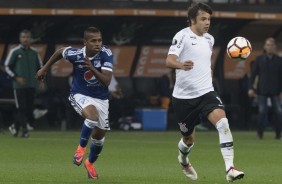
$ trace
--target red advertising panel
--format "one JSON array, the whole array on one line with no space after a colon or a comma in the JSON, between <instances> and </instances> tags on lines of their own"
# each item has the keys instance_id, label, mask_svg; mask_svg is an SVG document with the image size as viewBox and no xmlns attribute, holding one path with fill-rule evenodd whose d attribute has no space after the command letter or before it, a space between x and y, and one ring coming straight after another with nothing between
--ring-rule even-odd
<instances>
[{"instance_id":1,"label":"red advertising panel","mask_svg":"<svg viewBox=\"0 0 282 184\"><path fill-rule=\"evenodd\" d=\"M131 67L136 53L136 46L110 46L111 49L113 53L114 59L114 66L113 73L115 77L128 77L130 74Z\"/></svg>"},{"instance_id":2,"label":"red advertising panel","mask_svg":"<svg viewBox=\"0 0 282 184\"><path fill-rule=\"evenodd\" d=\"M143 46L141 50L140 56L134 73L134 77L159 77L169 72L169 68L166 68L165 63L169 47L167 46Z\"/></svg>"}]
</instances>

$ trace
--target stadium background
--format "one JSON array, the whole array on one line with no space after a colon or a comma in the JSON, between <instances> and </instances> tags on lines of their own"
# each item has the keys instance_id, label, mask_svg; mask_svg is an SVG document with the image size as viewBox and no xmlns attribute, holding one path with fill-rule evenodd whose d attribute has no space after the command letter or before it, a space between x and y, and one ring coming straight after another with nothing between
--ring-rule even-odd
<instances>
[{"instance_id":1,"label":"stadium background","mask_svg":"<svg viewBox=\"0 0 282 184\"><path fill-rule=\"evenodd\" d=\"M42 58L45 62L55 49L63 45L81 46L84 28L92 25L101 28L103 35L104 43L112 48L115 56L115 75L120 84L125 96L134 108L144 107L157 108L150 101L151 97L159 94L159 78L168 71L164 65L166 54L171 42L172 38L176 32L186 26L186 17L188 2L184 0L80 0L78 4L76 0L61 1L49 0L30 0L22 1L18 0L10 1L6 0L0 2L0 54L2 65L10 48L18 43L18 33L23 29L30 29L35 37L33 46L39 49ZM248 75L250 71L250 64L258 54L262 53L264 39L272 35L281 45L282 33L282 24L281 1L274 1L252 0L247 1L233 0L201 0L210 4L214 11L210 32L215 38L215 54L213 58L215 65L215 71L214 76L220 87L220 94L226 106L227 115L233 128L242 129L253 129L256 113L256 108L251 105L247 96L247 89ZM74 113L65 100L68 92L71 67L63 61L52 67L47 80L47 85L51 92L45 95L45 99L52 99L51 111L55 109L57 117L51 121L61 121L69 118L68 128L79 128L81 119L76 117L76 121L71 117ZM253 48L253 52L246 62L235 62L228 59L225 53L225 48L229 40L236 36L243 36L249 39ZM1 111L9 115L4 117L4 127L8 126L12 120L13 105L1 102ZM8 79L1 81L1 99L7 99L13 98ZM43 118L36 128L44 128L47 120ZM168 124L172 123L170 118ZM247 113L252 113L248 117Z\"/></svg>"}]
</instances>

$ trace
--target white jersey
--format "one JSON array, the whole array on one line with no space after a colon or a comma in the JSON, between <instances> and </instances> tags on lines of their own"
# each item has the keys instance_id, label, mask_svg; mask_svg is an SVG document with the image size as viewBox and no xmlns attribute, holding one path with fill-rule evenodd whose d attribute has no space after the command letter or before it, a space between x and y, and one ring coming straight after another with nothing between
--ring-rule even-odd
<instances>
[{"instance_id":1,"label":"white jersey","mask_svg":"<svg viewBox=\"0 0 282 184\"><path fill-rule=\"evenodd\" d=\"M178 56L178 61L182 63L185 61L192 61L194 64L193 69L186 71L179 69L176 70L176 81L173 92L172 96L176 98L183 99L190 99L198 97L203 95L209 92L214 90L212 82L211 63L212 48L214 44L214 37L206 32L203 36L199 36L192 32L191 27L187 27L178 32L174 37L168 53L169 55L172 54Z\"/></svg>"}]
</instances>

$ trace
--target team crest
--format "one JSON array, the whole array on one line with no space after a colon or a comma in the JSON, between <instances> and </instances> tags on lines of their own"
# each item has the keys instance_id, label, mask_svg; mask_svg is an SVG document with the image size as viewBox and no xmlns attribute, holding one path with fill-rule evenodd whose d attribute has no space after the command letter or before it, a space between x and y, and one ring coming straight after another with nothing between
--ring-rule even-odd
<instances>
[{"instance_id":1,"label":"team crest","mask_svg":"<svg viewBox=\"0 0 282 184\"><path fill-rule=\"evenodd\" d=\"M177 123L179 124L180 130L184 133L188 132L188 128L186 127L186 123L181 122Z\"/></svg>"}]
</instances>

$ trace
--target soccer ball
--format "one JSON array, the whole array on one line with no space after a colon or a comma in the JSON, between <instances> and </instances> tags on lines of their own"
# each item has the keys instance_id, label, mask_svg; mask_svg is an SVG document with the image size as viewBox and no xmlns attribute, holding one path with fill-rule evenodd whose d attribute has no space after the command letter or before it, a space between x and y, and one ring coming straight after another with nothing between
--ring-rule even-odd
<instances>
[{"instance_id":1,"label":"soccer ball","mask_svg":"<svg viewBox=\"0 0 282 184\"><path fill-rule=\"evenodd\" d=\"M236 37L232 39L231 39L228 44L227 47L227 53L230 58L236 61L242 61L246 60L251 53L252 49L250 42L245 38L243 37Z\"/></svg>"}]
</instances>

